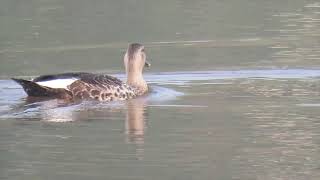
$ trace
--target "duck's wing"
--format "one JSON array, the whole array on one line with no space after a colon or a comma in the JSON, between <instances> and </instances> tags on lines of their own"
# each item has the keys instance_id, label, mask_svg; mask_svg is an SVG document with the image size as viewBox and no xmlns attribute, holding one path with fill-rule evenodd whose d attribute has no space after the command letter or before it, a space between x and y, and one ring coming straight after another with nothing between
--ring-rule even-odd
<instances>
[{"instance_id":1,"label":"duck's wing","mask_svg":"<svg viewBox=\"0 0 320 180\"><path fill-rule=\"evenodd\" d=\"M83 82L91 85L92 86L97 86L103 88L107 88L107 89L111 86L120 86L124 84L121 80L112 76L101 74L92 74L86 73L88 74L83 74L81 75L79 80Z\"/></svg>"},{"instance_id":2,"label":"duck's wing","mask_svg":"<svg viewBox=\"0 0 320 180\"><path fill-rule=\"evenodd\" d=\"M71 73L64 73L58 74L44 75L37 77L32 80L34 82L42 82L55 80L60 79L79 79L84 76L86 76L95 75L91 73L79 72L73 72Z\"/></svg>"},{"instance_id":3,"label":"duck's wing","mask_svg":"<svg viewBox=\"0 0 320 180\"><path fill-rule=\"evenodd\" d=\"M76 81L80 81L83 83L93 87L105 88L107 89L111 86L119 86L123 85L123 82L117 78L108 75L79 72L80 73L67 73L50 75L46 75L40 76L32 80L32 81L37 83L40 84L45 84L43 83L52 84L56 81L60 81L68 82L70 83L66 85L66 87L70 85L74 82Z\"/></svg>"},{"instance_id":4,"label":"duck's wing","mask_svg":"<svg viewBox=\"0 0 320 180\"><path fill-rule=\"evenodd\" d=\"M125 99L132 97L134 94L132 90L124 83L120 80L114 77L108 75L98 74L85 74L81 75L80 79L74 82L68 86L68 90L72 92L72 93L75 98L84 99L96 99L102 101L122 100Z\"/></svg>"},{"instance_id":5,"label":"duck's wing","mask_svg":"<svg viewBox=\"0 0 320 180\"><path fill-rule=\"evenodd\" d=\"M78 73L67 73L50 75L46 75L40 76L32 80L32 81L21 79L12 78L12 79L23 87L28 96L42 97L59 98L68 99L72 99L72 93L66 87L79 79L83 76L86 76L90 73L86 73L80 72Z\"/></svg>"},{"instance_id":6,"label":"duck's wing","mask_svg":"<svg viewBox=\"0 0 320 180\"><path fill-rule=\"evenodd\" d=\"M86 73L81 72L77 73L68 73L58 74L46 75L40 76L32 80L32 82L34 82L42 86L53 88L60 88L68 90L68 88L67 87L74 82L80 79L81 79L82 76L86 76L90 74L91 73Z\"/></svg>"},{"instance_id":7,"label":"duck's wing","mask_svg":"<svg viewBox=\"0 0 320 180\"><path fill-rule=\"evenodd\" d=\"M22 86L25 91L28 95L29 96L38 97L55 98L68 99L68 100L72 99L72 95L71 92L65 89L61 88L52 88L40 85L37 83L32 81L21 79L12 78L12 80L13 80Z\"/></svg>"}]
</instances>

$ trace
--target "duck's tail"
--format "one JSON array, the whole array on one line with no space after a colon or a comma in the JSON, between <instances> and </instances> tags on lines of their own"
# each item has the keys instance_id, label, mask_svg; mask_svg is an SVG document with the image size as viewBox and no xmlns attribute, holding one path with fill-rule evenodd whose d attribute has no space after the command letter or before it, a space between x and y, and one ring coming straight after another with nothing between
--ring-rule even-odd
<instances>
[{"instance_id":1,"label":"duck's tail","mask_svg":"<svg viewBox=\"0 0 320 180\"><path fill-rule=\"evenodd\" d=\"M42 86L32 81L21 79L12 78L12 80L13 80L22 86L24 90L27 94L28 96L39 97L58 98L68 99L72 98L72 96L71 92L64 89L58 88L51 88L44 86Z\"/></svg>"}]
</instances>

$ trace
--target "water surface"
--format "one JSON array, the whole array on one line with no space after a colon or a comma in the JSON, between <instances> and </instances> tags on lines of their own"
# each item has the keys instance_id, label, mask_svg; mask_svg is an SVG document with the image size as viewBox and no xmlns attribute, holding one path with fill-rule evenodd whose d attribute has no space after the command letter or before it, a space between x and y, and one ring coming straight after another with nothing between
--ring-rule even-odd
<instances>
[{"instance_id":1,"label":"water surface","mask_svg":"<svg viewBox=\"0 0 320 180\"><path fill-rule=\"evenodd\" d=\"M316 0L268 1L211 1L207 0L193 1L178 0L170 1L103 1L99 0L89 1L80 0L18 1L6 0L0 2L0 23L2 28L0 37L0 179L172 179L318 179L320 175L320 125L319 121L320 93L320 4ZM90 101L71 104L58 100L37 100L27 98L21 87L11 81L9 77L21 77L29 79L41 74L82 71L107 73L125 79L122 61L122 56L129 42L140 42L145 45L152 67L145 72L145 77L152 89L148 96L128 101L104 103Z\"/></svg>"}]
</instances>

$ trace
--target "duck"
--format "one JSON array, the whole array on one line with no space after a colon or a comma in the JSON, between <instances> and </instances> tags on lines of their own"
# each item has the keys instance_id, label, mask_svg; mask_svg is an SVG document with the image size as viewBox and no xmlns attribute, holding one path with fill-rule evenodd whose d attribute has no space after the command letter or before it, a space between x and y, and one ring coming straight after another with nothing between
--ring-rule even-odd
<instances>
[{"instance_id":1,"label":"duck","mask_svg":"<svg viewBox=\"0 0 320 180\"><path fill-rule=\"evenodd\" d=\"M109 101L126 100L147 94L149 90L148 84L143 77L143 71L144 67L151 67L150 63L146 61L146 55L144 45L137 43L130 43L123 58L127 78L125 83L118 78L108 75L83 72L74 72L48 75L44 75L37 77L32 80L28 80L16 78L11 79L20 85L21 85L28 97L39 97L70 100L81 100L83 99L103 101Z\"/></svg>"}]
</instances>

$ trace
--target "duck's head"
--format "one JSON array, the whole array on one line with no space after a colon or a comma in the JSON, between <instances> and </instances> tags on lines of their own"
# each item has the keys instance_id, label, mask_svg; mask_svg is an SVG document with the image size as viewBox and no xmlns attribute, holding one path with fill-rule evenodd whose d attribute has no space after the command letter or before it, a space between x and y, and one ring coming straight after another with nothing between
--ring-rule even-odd
<instances>
[{"instance_id":1,"label":"duck's head","mask_svg":"<svg viewBox=\"0 0 320 180\"><path fill-rule=\"evenodd\" d=\"M142 73L144 67L150 67L150 63L146 61L146 55L144 46L138 43L131 43L133 44L129 44L128 48L124 57L124 63L126 70L127 75L131 73Z\"/></svg>"},{"instance_id":2,"label":"duck's head","mask_svg":"<svg viewBox=\"0 0 320 180\"><path fill-rule=\"evenodd\" d=\"M127 82L129 85L136 86L147 86L142 76L143 68L146 67L150 67L150 63L146 61L146 55L144 46L138 43L131 43L133 44L129 44L128 48L124 56L124 63L126 71L127 77Z\"/></svg>"}]
</instances>

